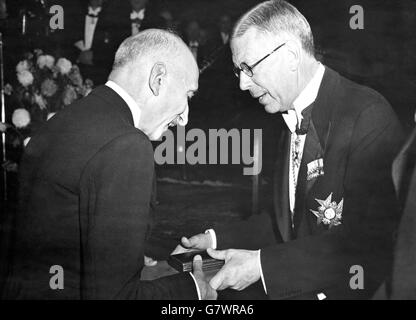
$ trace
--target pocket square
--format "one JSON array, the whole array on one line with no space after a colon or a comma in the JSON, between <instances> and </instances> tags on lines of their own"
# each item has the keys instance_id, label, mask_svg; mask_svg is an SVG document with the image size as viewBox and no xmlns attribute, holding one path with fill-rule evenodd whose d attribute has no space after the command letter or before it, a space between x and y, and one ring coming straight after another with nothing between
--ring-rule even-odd
<instances>
[{"instance_id":1,"label":"pocket square","mask_svg":"<svg viewBox=\"0 0 416 320\"><path fill-rule=\"evenodd\" d=\"M307 164L307 181L309 181L322 175L324 175L324 170L323 159L321 158L316 160L315 160Z\"/></svg>"}]
</instances>

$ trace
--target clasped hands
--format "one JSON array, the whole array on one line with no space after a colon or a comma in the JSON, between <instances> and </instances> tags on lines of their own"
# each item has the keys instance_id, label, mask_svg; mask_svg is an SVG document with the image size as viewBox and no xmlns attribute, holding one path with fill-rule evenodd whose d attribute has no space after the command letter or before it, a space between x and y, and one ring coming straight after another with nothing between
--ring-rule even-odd
<instances>
[{"instance_id":1,"label":"clasped hands","mask_svg":"<svg viewBox=\"0 0 416 320\"><path fill-rule=\"evenodd\" d=\"M205 281L201 281L203 289L200 288L202 299L205 299L204 293L206 292L212 297L214 291L216 297L216 291L229 288L240 291L243 290L260 279L261 273L259 260L260 251L240 250L233 249L223 250L216 250L212 249L212 239L209 233L195 235L190 238L182 237L181 244L176 247L172 254L177 254L191 251L202 250L206 250L212 258L226 261L224 265L208 282L202 271L202 262L201 267L198 271L199 274L195 274L194 268L194 276L199 284L198 276L203 276ZM195 268L195 259L194 266Z\"/></svg>"}]
</instances>

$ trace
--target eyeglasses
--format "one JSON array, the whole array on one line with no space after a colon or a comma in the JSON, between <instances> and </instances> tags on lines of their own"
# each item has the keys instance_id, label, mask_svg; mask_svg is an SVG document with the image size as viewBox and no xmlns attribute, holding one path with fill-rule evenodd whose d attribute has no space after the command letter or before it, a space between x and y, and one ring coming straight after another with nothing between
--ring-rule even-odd
<instances>
[{"instance_id":1,"label":"eyeglasses","mask_svg":"<svg viewBox=\"0 0 416 320\"><path fill-rule=\"evenodd\" d=\"M240 67L234 66L233 70L238 79L240 77L240 73L243 72L249 77L253 77L253 69L259 64L275 52L287 43L284 43L280 45L271 52L255 63L250 66L247 63L243 62L240 65Z\"/></svg>"}]
</instances>

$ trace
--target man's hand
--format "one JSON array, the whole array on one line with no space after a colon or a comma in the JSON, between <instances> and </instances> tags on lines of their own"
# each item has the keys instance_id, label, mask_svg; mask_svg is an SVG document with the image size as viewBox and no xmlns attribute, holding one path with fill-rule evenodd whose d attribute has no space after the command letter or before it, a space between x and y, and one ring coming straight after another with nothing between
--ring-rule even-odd
<instances>
[{"instance_id":1,"label":"man's hand","mask_svg":"<svg viewBox=\"0 0 416 320\"><path fill-rule=\"evenodd\" d=\"M208 254L213 258L221 260L225 260L225 264L221 269L210 281L211 287L216 290L223 290L227 288L231 288L239 291L243 290L260 279L261 273L259 262L259 257L260 251L236 250L232 249L220 251L208 249Z\"/></svg>"},{"instance_id":2,"label":"man's hand","mask_svg":"<svg viewBox=\"0 0 416 320\"><path fill-rule=\"evenodd\" d=\"M208 233L202 233L194 236L190 238L182 237L181 241L181 245L178 245L175 249L171 254L171 255L178 254L186 252L207 250L208 248L212 248L212 242L211 235Z\"/></svg>"},{"instance_id":3,"label":"man's hand","mask_svg":"<svg viewBox=\"0 0 416 320\"><path fill-rule=\"evenodd\" d=\"M202 260L201 256L198 255L194 257L193 264L193 274L194 276L200 291L202 301L203 300L216 300L217 298L217 294L216 290L213 289L208 282L208 280L203 272L202 267Z\"/></svg>"}]
</instances>

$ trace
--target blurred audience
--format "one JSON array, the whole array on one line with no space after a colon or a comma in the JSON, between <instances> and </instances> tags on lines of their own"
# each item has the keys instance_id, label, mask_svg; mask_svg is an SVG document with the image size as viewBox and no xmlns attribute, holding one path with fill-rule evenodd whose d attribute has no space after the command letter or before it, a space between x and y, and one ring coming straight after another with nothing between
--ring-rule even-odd
<instances>
[{"instance_id":1,"label":"blurred audience","mask_svg":"<svg viewBox=\"0 0 416 320\"><path fill-rule=\"evenodd\" d=\"M91 78L94 82L99 83L104 82L110 70L112 62L112 53L113 49L107 21L106 21L108 13L107 9L103 4L103 0L88 0L87 7L72 19L74 37L72 42L76 52L72 57L74 61L78 63L85 78Z\"/></svg>"},{"instance_id":2,"label":"blurred audience","mask_svg":"<svg viewBox=\"0 0 416 320\"><path fill-rule=\"evenodd\" d=\"M184 29L183 37L186 44L187 44L195 58L198 63L198 65L200 68L207 54L207 46L206 48L207 40L207 36L206 31L203 30L197 20L192 20L187 22Z\"/></svg>"},{"instance_id":3,"label":"blurred audience","mask_svg":"<svg viewBox=\"0 0 416 320\"><path fill-rule=\"evenodd\" d=\"M221 41L222 45L225 45L229 43L233 25L230 16L229 16L225 14L221 16L218 22L218 25L219 33L217 33L218 36Z\"/></svg>"},{"instance_id":4,"label":"blurred audience","mask_svg":"<svg viewBox=\"0 0 416 320\"><path fill-rule=\"evenodd\" d=\"M7 8L6 1L4 0L0 0L0 19L6 19L8 14L7 13Z\"/></svg>"},{"instance_id":5,"label":"blurred audience","mask_svg":"<svg viewBox=\"0 0 416 320\"><path fill-rule=\"evenodd\" d=\"M139 33L141 29L146 13L146 6L148 1L146 0L130 0L131 10L130 14L131 30L131 35L135 35Z\"/></svg>"},{"instance_id":6,"label":"blurred audience","mask_svg":"<svg viewBox=\"0 0 416 320\"><path fill-rule=\"evenodd\" d=\"M172 30L173 31L177 31L178 26L179 22L175 20L173 15L172 14L168 9L164 8L159 12L159 16L162 20L162 26L160 26L164 29Z\"/></svg>"}]
</instances>

